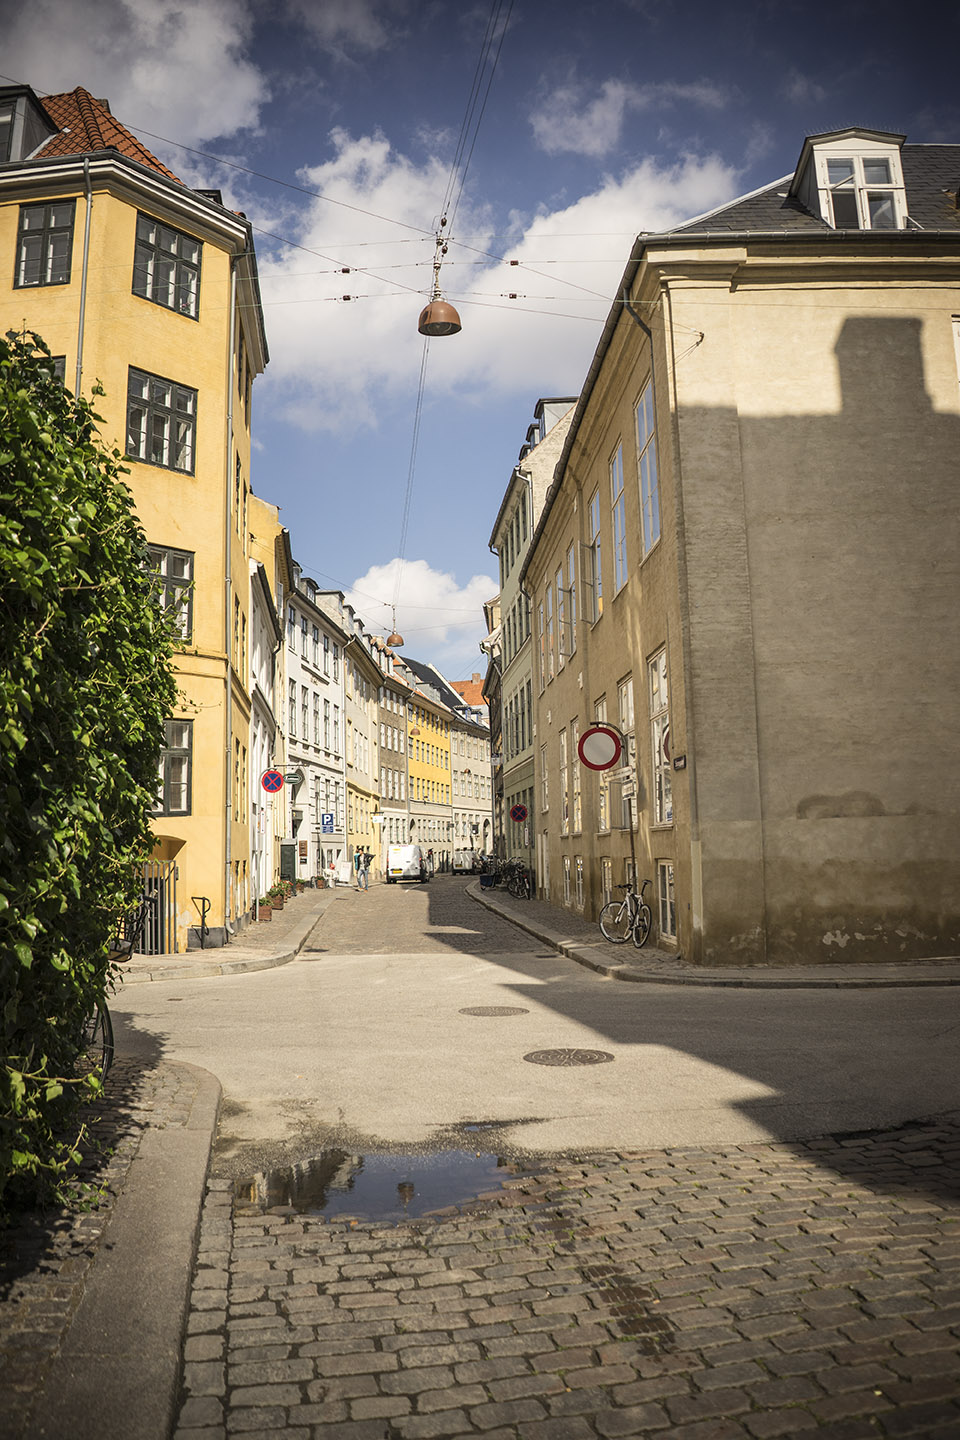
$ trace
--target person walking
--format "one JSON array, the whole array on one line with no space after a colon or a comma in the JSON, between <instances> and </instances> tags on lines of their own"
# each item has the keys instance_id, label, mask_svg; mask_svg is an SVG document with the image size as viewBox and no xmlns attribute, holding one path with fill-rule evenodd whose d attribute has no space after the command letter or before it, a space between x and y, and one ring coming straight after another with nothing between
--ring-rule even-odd
<instances>
[{"instance_id":1,"label":"person walking","mask_svg":"<svg viewBox=\"0 0 960 1440\"><path fill-rule=\"evenodd\" d=\"M357 890L366 889L366 879L364 867L364 860L362 848L357 844L353 858L353 866L356 883Z\"/></svg>"},{"instance_id":2,"label":"person walking","mask_svg":"<svg viewBox=\"0 0 960 1440\"><path fill-rule=\"evenodd\" d=\"M364 887L369 889L369 877L373 859L372 853L369 846L364 849L363 865Z\"/></svg>"}]
</instances>

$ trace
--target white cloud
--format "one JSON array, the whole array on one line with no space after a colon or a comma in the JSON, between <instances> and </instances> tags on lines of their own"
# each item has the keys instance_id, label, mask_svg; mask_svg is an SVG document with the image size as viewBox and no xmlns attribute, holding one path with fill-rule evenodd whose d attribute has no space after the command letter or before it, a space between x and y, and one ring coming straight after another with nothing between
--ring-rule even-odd
<instances>
[{"instance_id":1,"label":"white cloud","mask_svg":"<svg viewBox=\"0 0 960 1440\"><path fill-rule=\"evenodd\" d=\"M378 4L375 0L287 0L287 11L295 22L301 24L319 46L339 58L345 58L349 49L375 51L387 46L391 37L387 21L407 9L401 0L387 0Z\"/></svg>"},{"instance_id":2,"label":"white cloud","mask_svg":"<svg viewBox=\"0 0 960 1440\"><path fill-rule=\"evenodd\" d=\"M70 0L32 0L30 4L7 11L3 48L3 70L19 82L29 84L39 92L56 93L82 86L96 96L108 98L112 111L122 123L193 144L255 126L267 94L263 77L243 53L253 25L248 0Z\"/></svg>"},{"instance_id":3,"label":"white cloud","mask_svg":"<svg viewBox=\"0 0 960 1440\"><path fill-rule=\"evenodd\" d=\"M789 72L782 85L782 92L787 99L795 103L820 103L826 98L827 92L824 87L810 76L804 74L794 68Z\"/></svg>"},{"instance_id":4,"label":"white cloud","mask_svg":"<svg viewBox=\"0 0 960 1440\"><path fill-rule=\"evenodd\" d=\"M418 164L393 149L383 135L356 137L335 130L333 158L305 174L302 183L359 209L339 209L319 200L309 203L296 227L288 216L284 232L328 259L289 248L261 258L260 268L272 360L260 395L284 416L307 430L333 430L377 424L378 410L415 391L423 344L415 325L432 286L433 238L362 214L368 210L419 227L433 224L446 182L446 165L435 155ZM736 171L714 156L687 156L670 166L647 159L618 176L606 176L595 191L559 208L512 219L515 240L506 252L489 216L462 203L455 232L470 244L452 243L441 273L441 286L462 314L462 334L430 342L427 397L450 394L478 407L521 386L526 393L574 393L579 388L637 232L662 230L736 195ZM278 225L251 213L256 223L275 231ZM351 274L334 273L350 264Z\"/></svg>"},{"instance_id":5,"label":"white cloud","mask_svg":"<svg viewBox=\"0 0 960 1440\"><path fill-rule=\"evenodd\" d=\"M450 679L460 679L484 668L478 642L487 634L481 606L498 592L497 579L477 574L461 587L452 574L433 569L426 560L400 560L396 557L384 565L374 566L356 580L345 596L371 633L386 637L393 628L393 607L400 571L400 601L396 606L396 624L405 641L401 652L418 659L428 659Z\"/></svg>"},{"instance_id":6,"label":"white cloud","mask_svg":"<svg viewBox=\"0 0 960 1440\"><path fill-rule=\"evenodd\" d=\"M585 98L584 88L574 80L562 85L546 95L530 117L535 139L543 150L551 154L570 152L598 158L608 154L619 142L627 112L662 109L675 104L684 103L712 109L723 108L729 101L729 92L707 80L683 84L671 81L639 85L616 80L607 80L601 85L599 94L591 99Z\"/></svg>"}]
</instances>

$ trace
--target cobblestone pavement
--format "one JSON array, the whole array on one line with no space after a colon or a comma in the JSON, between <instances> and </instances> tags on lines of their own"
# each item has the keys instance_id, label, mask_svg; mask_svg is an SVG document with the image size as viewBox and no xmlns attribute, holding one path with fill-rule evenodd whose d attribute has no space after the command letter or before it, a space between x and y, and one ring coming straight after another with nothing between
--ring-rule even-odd
<instances>
[{"instance_id":1,"label":"cobblestone pavement","mask_svg":"<svg viewBox=\"0 0 960 1440\"><path fill-rule=\"evenodd\" d=\"M99 1108L99 1118L90 1125L90 1142L82 1147L86 1156L76 1178L77 1203L54 1211L35 1211L22 1214L16 1223L0 1231L0 1435L4 1440L29 1434L30 1415L42 1390L49 1365L73 1318L114 1209L116 1199L147 1127L172 1127L185 1124L195 1097L196 1077L187 1067L165 1063L148 1064L118 1057L111 1070L108 1088Z\"/></svg>"},{"instance_id":2,"label":"cobblestone pavement","mask_svg":"<svg viewBox=\"0 0 960 1440\"><path fill-rule=\"evenodd\" d=\"M960 1116L877 1134L808 1142L611 1154L550 1162L532 1178L517 1176L469 1207L395 1225L235 1206L229 1180L209 1182L184 1358L183 1399L175 1440L284 1435L286 1440L410 1440L483 1435L489 1440L588 1440L662 1435L673 1440L751 1440L816 1433L818 1440L886 1436L956 1440L960 1426Z\"/></svg>"}]
</instances>

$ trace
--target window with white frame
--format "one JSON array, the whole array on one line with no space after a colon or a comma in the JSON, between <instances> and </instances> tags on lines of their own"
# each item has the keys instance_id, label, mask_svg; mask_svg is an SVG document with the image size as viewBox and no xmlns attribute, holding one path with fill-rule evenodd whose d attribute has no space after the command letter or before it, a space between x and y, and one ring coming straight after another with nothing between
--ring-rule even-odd
<instances>
[{"instance_id":1,"label":"window with white frame","mask_svg":"<svg viewBox=\"0 0 960 1440\"><path fill-rule=\"evenodd\" d=\"M601 900L604 904L609 902L612 898L612 862L610 857L602 857L600 861L601 895Z\"/></svg>"},{"instance_id":2,"label":"window with white frame","mask_svg":"<svg viewBox=\"0 0 960 1440\"><path fill-rule=\"evenodd\" d=\"M547 747L544 743L540 748L540 769L541 791L541 811L545 813L549 807L549 792L547 758Z\"/></svg>"},{"instance_id":3,"label":"window with white frame","mask_svg":"<svg viewBox=\"0 0 960 1440\"><path fill-rule=\"evenodd\" d=\"M575 904L578 909L582 909L584 902L584 864L582 855L575 855L574 860Z\"/></svg>"},{"instance_id":4,"label":"window with white frame","mask_svg":"<svg viewBox=\"0 0 960 1440\"><path fill-rule=\"evenodd\" d=\"M626 525L622 444L619 444L609 466L613 545L614 593L618 592L626 582L627 573Z\"/></svg>"},{"instance_id":5,"label":"window with white frame","mask_svg":"<svg viewBox=\"0 0 960 1440\"><path fill-rule=\"evenodd\" d=\"M578 753L579 733L579 720L573 719L570 725L571 765L571 801L572 829L575 834L580 832L582 828L581 787L581 766Z\"/></svg>"},{"instance_id":6,"label":"window with white frame","mask_svg":"<svg viewBox=\"0 0 960 1440\"><path fill-rule=\"evenodd\" d=\"M569 832L568 764L567 729L562 729L559 734L560 758L559 778L561 815L560 833L566 836Z\"/></svg>"},{"instance_id":7,"label":"window with white frame","mask_svg":"<svg viewBox=\"0 0 960 1440\"><path fill-rule=\"evenodd\" d=\"M297 686L294 680L289 681L288 704L289 736L291 739L295 739L297 734L296 723L297 697Z\"/></svg>"},{"instance_id":8,"label":"window with white frame","mask_svg":"<svg viewBox=\"0 0 960 1440\"><path fill-rule=\"evenodd\" d=\"M636 774L636 754L633 677L629 676L618 683L618 723L626 743L626 749L621 761L622 768L632 781ZM636 826L637 817L632 797L621 796L620 803L622 808L619 820L620 828L630 828L631 818Z\"/></svg>"},{"instance_id":9,"label":"window with white frame","mask_svg":"<svg viewBox=\"0 0 960 1440\"><path fill-rule=\"evenodd\" d=\"M308 624L306 616L304 614L301 618L301 655L303 659L308 659Z\"/></svg>"},{"instance_id":10,"label":"window with white frame","mask_svg":"<svg viewBox=\"0 0 960 1440\"><path fill-rule=\"evenodd\" d=\"M668 704L668 684L666 652L663 648L648 664L654 807L653 823L664 825L673 823L671 772L670 730Z\"/></svg>"},{"instance_id":11,"label":"window with white frame","mask_svg":"<svg viewBox=\"0 0 960 1440\"><path fill-rule=\"evenodd\" d=\"M569 855L563 855L563 898L565 906L569 906L571 901L571 861Z\"/></svg>"},{"instance_id":12,"label":"window with white frame","mask_svg":"<svg viewBox=\"0 0 960 1440\"><path fill-rule=\"evenodd\" d=\"M312 696L313 730L313 743L319 747L320 742L320 701L318 693L314 692Z\"/></svg>"},{"instance_id":13,"label":"window with white frame","mask_svg":"<svg viewBox=\"0 0 960 1440\"><path fill-rule=\"evenodd\" d=\"M545 599L546 621L547 676L548 681L552 681L555 672L553 594L552 585L548 584L546 590Z\"/></svg>"},{"instance_id":14,"label":"window with white frame","mask_svg":"<svg viewBox=\"0 0 960 1440\"><path fill-rule=\"evenodd\" d=\"M598 816L597 825L598 831L603 832L609 831L610 827L609 796L609 771L597 772L598 790ZM607 705L606 696L596 701L594 707L595 719L598 724L607 724Z\"/></svg>"},{"instance_id":15,"label":"window with white frame","mask_svg":"<svg viewBox=\"0 0 960 1440\"><path fill-rule=\"evenodd\" d=\"M191 318L198 319L201 254L201 242L140 212L137 217L133 283L133 293Z\"/></svg>"},{"instance_id":16,"label":"window with white frame","mask_svg":"<svg viewBox=\"0 0 960 1440\"><path fill-rule=\"evenodd\" d=\"M328 752L331 747L331 703L328 699L324 699L323 706L323 741L324 747Z\"/></svg>"},{"instance_id":17,"label":"window with white frame","mask_svg":"<svg viewBox=\"0 0 960 1440\"><path fill-rule=\"evenodd\" d=\"M545 634L544 603L539 602L537 612L539 655L539 670L538 681L540 694L544 691L546 679Z\"/></svg>"},{"instance_id":18,"label":"window with white frame","mask_svg":"<svg viewBox=\"0 0 960 1440\"><path fill-rule=\"evenodd\" d=\"M567 623L566 604L566 597L562 564L556 571L555 581L557 614L557 666L558 670L563 667L567 653L566 642L566 627Z\"/></svg>"},{"instance_id":19,"label":"window with white frame","mask_svg":"<svg viewBox=\"0 0 960 1440\"><path fill-rule=\"evenodd\" d=\"M899 170L899 157L894 155L868 154L826 154L819 157L821 187L830 211L823 216L835 229L892 230L902 228L905 214L904 192Z\"/></svg>"},{"instance_id":20,"label":"window with white frame","mask_svg":"<svg viewBox=\"0 0 960 1440\"><path fill-rule=\"evenodd\" d=\"M598 488L594 493L589 503L587 517L588 541L583 551L583 560L581 577L583 594L583 617L589 623L594 623L600 618L603 609L600 520L600 493Z\"/></svg>"},{"instance_id":21,"label":"window with white frame","mask_svg":"<svg viewBox=\"0 0 960 1440\"><path fill-rule=\"evenodd\" d=\"M644 386L636 408L637 448L643 554L647 554L660 538L661 529L653 379Z\"/></svg>"},{"instance_id":22,"label":"window with white frame","mask_svg":"<svg viewBox=\"0 0 960 1440\"><path fill-rule=\"evenodd\" d=\"M194 458L197 406L197 390L129 366L128 376L126 456L153 464L190 474L194 473Z\"/></svg>"},{"instance_id":23,"label":"window with white frame","mask_svg":"<svg viewBox=\"0 0 960 1440\"><path fill-rule=\"evenodd\" d=\"M307 687L301 687L300 696L301 734L303 740L305 744L309 741L309 693Z\"/></svg>"},{"instance_id":24,"label":"window with white frame","mask_svg":"<svg viewBox=\"0 0 960 1440\"><path fill-rule=\"evenodd\" d=\"M674 884L674 867L671 861L659 860L656 865L657 871L658 911L659 934L661 939L676 939L676 922Z\"/></svg>"},{"instance_id":25,"label":"window with white frame","mask_svg":"<svg viewBox=\"0 0 960 1440\"><path fill-rule=\"evenodd\" d=\"M319 666L319 646L320 634L318 626L312 625L312 662L315 668Z\"/></svg>"},{"instance_id":26,"label":"window with white frame","mask_svg":"<svg viewBox=\"0 0 960 1440\"><path fill-rule=\"evenodd\" d=\"M577 599L575 552L575 544L571 543L568 550L567 561L568 623L568 654L572 655L576 649Z\"/></svg>"},{"instance_id":27,"label":"window with white frame","mask_svg":"<svg viewBox=\"0 0 960 1440\"><path fill-rule=\"evenodd\" d=\"M287 618L287 633L288 645L291 650L295 650L296 638L296 626L297 620L295 608L292 605L288 607Z\"/></svg>"}]
</instances>

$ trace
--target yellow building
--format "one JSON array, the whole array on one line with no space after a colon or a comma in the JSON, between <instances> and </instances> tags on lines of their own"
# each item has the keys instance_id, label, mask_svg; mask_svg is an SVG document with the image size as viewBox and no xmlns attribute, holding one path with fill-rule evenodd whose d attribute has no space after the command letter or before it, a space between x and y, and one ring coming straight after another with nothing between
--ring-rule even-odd
<instances>
[{"instance_id":1,"label":"yellow building","mask_svg":"<svg viewBox=\"0 0 960 1440\"><path fill-rule=\"evenodd\" d=\"M103 440L125 454L129 479L166 602L181 620L180 705L167 725L149 882L161 899L148 947L155 952L181 951L198 942L202 918L209 928L206 944L222 943L250 913L248 616L251 596L249 482L251 385L268 361L250 224L222 205L218 192L190 190L112 117L107 103L80 89L40 100L26 87L0 88L0 252L8 257L0 275L0 322L4 328L36 331L50 347L67 386L89 398L97 385Z\"/></svg>"},{"instance_id":2,"label":"yellow building","mask_svg":"<svg viewBox=\"0 0 960 1440\"><path fill-rule=\"evenodd\" d=\"M453 845L452 800L450 746L451 713L421 685L408 700L407 741L411 827L410 839L426 851L432 851L436 866L451 857Z\"/></svg>"}]
</instances>

